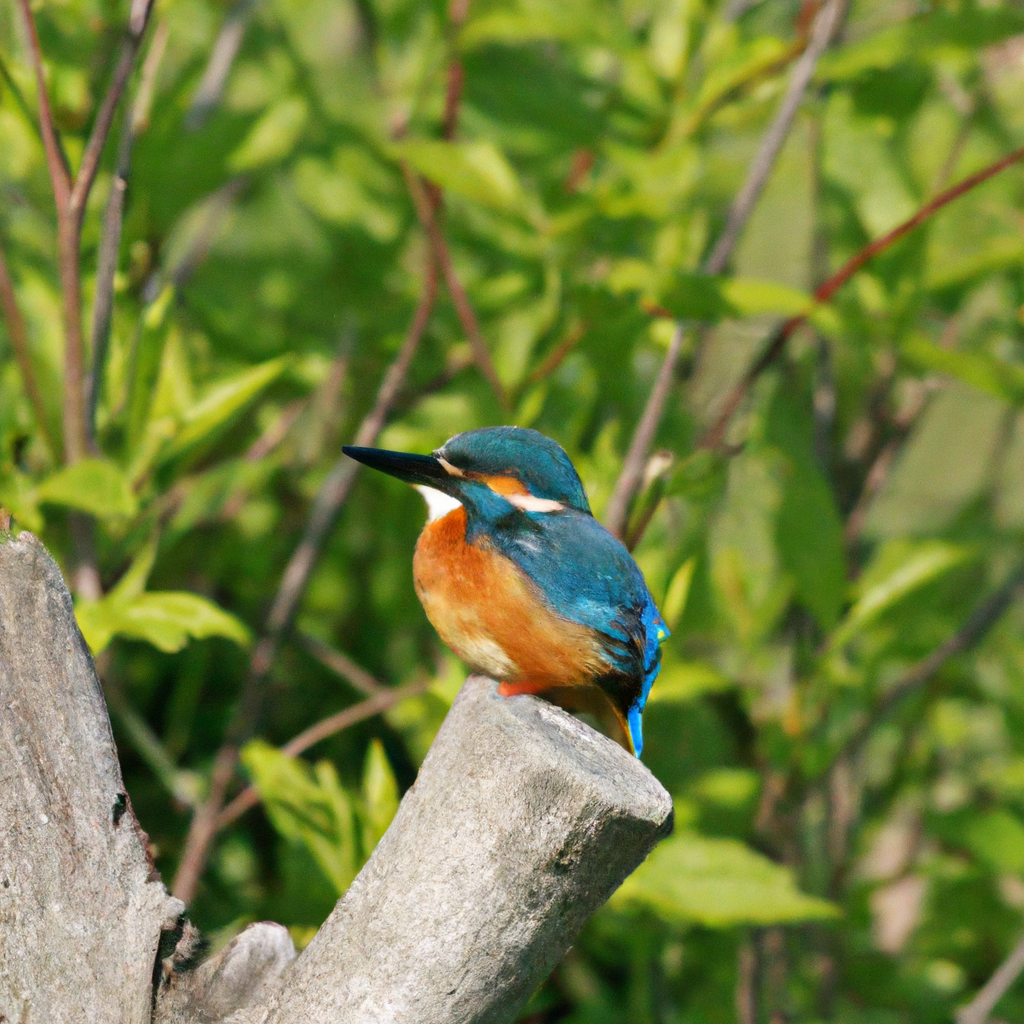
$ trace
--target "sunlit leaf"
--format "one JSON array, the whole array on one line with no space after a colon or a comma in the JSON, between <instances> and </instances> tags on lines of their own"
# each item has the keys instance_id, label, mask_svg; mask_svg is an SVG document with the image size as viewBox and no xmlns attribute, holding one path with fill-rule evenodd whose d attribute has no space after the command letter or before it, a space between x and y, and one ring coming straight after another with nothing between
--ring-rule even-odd
<instances>
[{"instance_id":1,"label":"sunlit leaf","mask_svg":"<svg viewBox=\"0 0 1024 1024\"><path fill-rule=\"evenodd\" d=\"M322 760L314 766L286 755L262 741L252 741L242 750L241 759L276 830L287 839L305 846L340 896L344 893L355 876L361 863L356 832L355 813L352 799L342 786L333 765Z\"/></svg>"},{"instance_id":2,"label":"sunlit leaf","mask_svg":"<svg viewBox=\"0 0 1024 1024\"><path fill-rule=\"evenodd\" d=\"M364 832L364 848L368 855L383 836L397 811L399 803L399 792L397 783L381 742L374 738L369 746L364 767L362 794L362 812Z\"/></svg>"},{"instance_id":3,"label":"sunlit leaf","mask_svg":"<svg viewBox=\"0 0 1024 1024\"><path fill-rule=\"evenodd\" d=\"M712 927L728 927L740 924L766 925L837 917L839 910L832 903L800 893L788 868L774 863L736 840L707 838L692 832L682 831L662 842L639 868L624 883L612 898L612 906L640 905L648 907L665 920L673 924L694 923Z\"/></svg>"},{"instance_id":4,"label":"sunlit leaf","mask_svg":"<svg viewBox=\"0 0 1024 1024\"><path fill-rule=\"evenodd\" d=\"M289 363L288 357L282 356L240 372L218 382L203 399L186 412L182 427L169 446L166 455L173 456L208 438L250 403L257 395L280 375Z\"/></svg>"},{"instance_id":5,"label":"sunlit leaf","mask_svg":"<svg viewBox=\"0 0 1024 1024\"><path fill-rule=\"evenodd\" d=\"M972 553L969 549L939 541L926 541L909 547L905 556L879 579L868 576L871 581L829 639L829 646L836 649L847 643L862 629L916 590L935 580L970 558Z\"/></svg>"},{"instance_id":6,"label":"sunlit leaf","mask_svg":"<svg viewBox=\"0 0 1024 1024\"><path fill-rule=\"evenodd\" d=\"M170 653L183 649L190 638L224 637L244 646L248 645L250 637L247 627L237 618L203 597L187 592L149 592L132 596L120 595L115 591L102 600L91 602L81 601L76 608L76 616L84 637L95 655L104 649L116 634L149 642L162 651Z\"/></svg>"},{"instance_id":7,"label":"sunlit leaf","mask_svg":"<svg viewBox=\"0 0 1024 1024\"><path fill-rule=\"evenodd\" d=\"M662 607L662 617L669 628L674 630L685 609L696 563L696 558L690 558L680 566L670 581Z\"/></svg>"},{"instance_id":8,"label":"sunlit leaf","mask_svg":"<svg viewBox=\"0 0 1024 1024\"><path fill-rule=\"evenodd\" d=\"M705 664L694 662L680 662L666 654L663 665L650 694L649 701L655 703L685 702L695 699L703 694L716 692L728 689L735 685L733 681L712 667Z\"/></svg>"},{"instance_id":9,"label":"sunlit leaf","mask_svg":"<svg viewBox=\"0 0 1024 1024\"><path fill-rule=\"evenodd\" d=\"M919 333L913 333L905 340L900 352L907 361L922 369L946 374L1015 405L1024 404L1024 366L1004 361L984 352L969 352L937 347Z\"/></svg>"},{"instance_id":10,"label":"sunlit leaf","mask_svg":"<svg viewBox=\"0 0 1024 1024\"><path fill-rule=\"evenodd\" d=\"M252 170L262 165L278 161L290 153L306 124L308 113L306 102L298 97L287 97L268 109L253 126L248 135L229 160L230 169L236 173Z\"/></svg>"},{"instance_id":11,"label":"sunlit leaf","mask_svg":"<svg viewBox=\"0 0 1024 1024\"><path fill-rule=\"evenodd\" d=\"M508 212L521 212L523 203L523 197L516 174L501 151L491 142L450 143L427 140L410 140L394 147L396 155L405 160L418 172L444 189L489 207Z\"/></svg>"},{"instance_id":12,"label":"sunlit leaf","mask_svg":"<svg viewBox=\"0 0 1024 1024\"><path fill-rule=\"evenodd\" d=\"M1011 874L1024 875L1024 825L1018 817L1006 810L998 809L988 811L973 818L964 829L964 839L969 848L980 858L997 871Z\"/></svg>"},{"instance_id":13,"label":"sunlit leaf","mask_svg":"<svg viewBox=\"0 0 1024 1024\"><path fill-rule=\"evenodd\" d=\"M103 459L86 458L58 471L41 482L35 492L38 502L65 506L89 513L103 519L131 518L138 510L138 501L126 477L114 463Z\"/></svg>"},{"instance_id":14,"label":"sunlit leaf","mask_svg":"<svg viewBox=\"0 0 1024 1024\"><path fill-rule=\"evenodd\" d=\"M678 276L669 288L661 293L659 300L663 307L678 318L710 321L771 313L787 316L803 315L809 313L814 304L811 297L796 289L769 281L690 274Z\"/></svg>"}]
</instances>

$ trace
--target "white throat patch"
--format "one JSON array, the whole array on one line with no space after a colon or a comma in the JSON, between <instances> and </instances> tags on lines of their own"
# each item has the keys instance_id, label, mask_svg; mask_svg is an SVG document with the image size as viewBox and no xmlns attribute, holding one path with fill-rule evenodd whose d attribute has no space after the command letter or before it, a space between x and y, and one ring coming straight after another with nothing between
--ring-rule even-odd
<instances>
[{"instance_id":1,"label":"white throat patch","mask_svg":"<svg viewBox=\"0 0 1024 1024\"><path fill-rule=\"evenodd\" d=\"M416 490L423 496L427 504L428 518L427 522L431 523L439 519L461 506L461 502L449 495L437 489L424 485L414 485Z\"/></svg>"}]
</instances>

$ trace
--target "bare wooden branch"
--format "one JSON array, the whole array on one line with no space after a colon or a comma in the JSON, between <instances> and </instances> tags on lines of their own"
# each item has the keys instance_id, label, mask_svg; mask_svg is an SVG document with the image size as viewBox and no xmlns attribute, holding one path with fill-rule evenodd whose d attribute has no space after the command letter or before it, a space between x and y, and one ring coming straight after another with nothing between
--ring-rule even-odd
<instances>
[{"instance_id":1,"label":"bare wooden branch","mask_svg":"<svg viewBox=\"0 0 1024 1024\"><path fill-rule=\"evenodd\" d=\"M785 95L773 121L763 138L743 186L731 206L725 226L706 262L705 273L718 275L725 269L741 233L767 183L818 62L828 45L839 22L847 0L829 0L817 15L812 28L808 45L793 69Z\"/></svg>"},{"instance_id":2,"label":"bare wooden branch","mask_svg":"<svg viewBox=\"0 0 1024 1024\"><path fill-rule=\"evenodd\" d=\"M572 943L581 926L672 827L671 798L638 759L558 708L533 697L500 698L494 681L472 676L462 688L397 816L363 870L266 1005L238 1014L236 1024L303 1022L310 1024L500 1024L511 1020Z\"/></svg>"},{"instance_id":3,"label":"bare wooden branch","mask_svg":"<svg viewBox=\"0 0 1024 1024\"><path fill-rule=\"evenodd\" d=\"M723 231L705 262L702 273L719 275L726 267L741 233L765 187L790 130L798 108L819 60L830 40L845 7L846 0L829 0L816 17L808 44L792 72L785 96L772 122L765 133L742 187L731 205ZM662 417L680 355L687 324L679 322L644 410L633 436L604 518L606 527L617 536L623 537L627 524L629 507L641 479L654 437Z\"/></svg>"},{"instance_id":4,"label":"bare wooden branch","mask_svg":"<svg viewBox=\"0 0 1024 1024\"><path fill-rule=\"evenodd\" d=\"M402 169L418 218L427 235L435 261L443 276L461 325L474 355L475 362L506 411L510 408L508 398L483 337L474 309L456 272L446 241L438 223L436 207L420 180L407 164L402 162Z\"/></svg>"},{"instance_id":5,"label":"bare wooden branch","mask_svg":"<svg viewBox=\"0 0 1024 1024\"><path fill-rule=\"evenodd\" d=\"M348 656L316 638L296 630L296 638L309 654L328 669L345 680L365 695L372 695L388 689Z\"/></svg>"},{"instance_id":6,"label":"bare wooden branch","mask_svg":"<svg viewBox=\"0 0 1024 1024\"><path fill-rule=\"evenodd\" d=\"M1022 936L1010 953L972 1000L958 1011L955 1016L956 1024L985 1024L996 1005L1017 979L1024 968L1024 936Z\"/></svg>"},{"instance_id":7,"label":"bare wooden branch","mask_svg":"<svg viewBox=\"0 0 1024 1024\"><path fill-rule=\"evenodd\" d=\"M123 783L101 689L90 655L75 621L71 598L55 563L32 534L23 533L16 539L0 534L0 781L0 1020L148 1024L151 1015L152 975L161 931L175 926L184 906L167 894L149 859L146 837L136 821Z\"/></svg>"},{"instance_id":8,"label":"bare wooden branch","mask_svg":"<svg viewBox=\"0 0 1024 1024\"><path fill-rule=\"evenodd\" d=\"M92 344L91 368L85 382L86 400L86 442L91 451L95 451L95 416L105 365L112 320L115 279L122 232L123 211L134 144L138 135L147 123L157 70L166 46L168 32L167 23L163 22L158 28L146 59L136 101L126 106L118 149L117 164L105 210L97 264L91 340Z\"/></svg>"},{"instance_id":9,"label":"bare wooden branch","mask_svg":"<svg viewBox=\"0 0 1024 1024\"><path fill-rule=\"evenodd\" d=\"M344 456L338 460L318 492L301 539L284 572L267 620L265 633L253 652L248 675L239 702L239 711L214 762L207 801L195 812L172 889L175 895L190 903L197 887L237 763L240 743L250 732L258 716L265 683L282 638L291 623L325 539L353 485L358 465ZM432 310L437 290L437 274L432 260L428 259L422 292L414 316L399 354L384 375L373 408L360 425L353 443L359 447L374 444L398 398Z\"/></svg>"},{"instance_id":10,"label":"bare wooden branch","mask_svg":"<svg viewBox=\"0 0 1024 1024\"><path fill-rule=\"evenodd\" d=\"M325 718L306 729L282 746L281 751L288 756L297 756L317 743L355 724L380 714L406 699L424 692L430 687L431 679L426 679L400 688L382 688L376 693L361 702ZM218 832L259 803L259 796L254 787L250 786L240 792L222 811L216 821L215 828Z\"/></svg>"}]
</instances>

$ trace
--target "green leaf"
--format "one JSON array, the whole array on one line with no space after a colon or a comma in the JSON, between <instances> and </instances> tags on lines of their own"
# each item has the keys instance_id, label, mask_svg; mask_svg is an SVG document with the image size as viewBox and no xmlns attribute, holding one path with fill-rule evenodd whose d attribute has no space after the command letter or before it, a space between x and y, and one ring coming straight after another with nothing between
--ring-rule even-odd
<instances>
[{"instance_id":1,"label":"green leaf","mask_svg":"<svg viewBox=\"0 0 1024 1024\"><path fill-rule=\"evenodd\" d=\"M989 811L973 818L964 830L964 839L968 847L982 860L1001 873L1024 875L1024 826L1018 818L1007 810L998 809Z\"/></svg>"},{"instance_id":2,"label":"green leaf","mask_svg":"<svg viewBox=\"0 0 1024 1024\"><path fill-rule=\"evenodd\" d=\"M649 703L676 703L690 701L704 694L726 690L735 685L733 681L713 667L702 663L677 661L666 651L663 664L649 697Z\"/></svg>"},{"instance_id":3,"label":"green leaf","mask_svg":"<svg viewBox=\"0 0 1024 1024\"><path fill-rule=\"evenodd\" d=\"M395 156L405 160L418 172L442 188L484 205L504 212L519 213L523 208L523 196L516 174L501 151L490 142L451 143L428 140L411 140L394 146Z\"/></svg>"},{"instance_id":4,"label":"green leaf","mask_svg":"<svg viewBox=\"0 0 1024 1024\"><path fill-rule=\"evenodd\" d=\"M690 558L677 570L669 584L662 607L662 616L670 631L675 628L685 609L696 563L696 558Z\"/></svg>"},{"instance_id":5,"label":"green leaf","mask_svg":"<svg viewBox=\"0 0 1024 1024\"><path fill-rule=\"evenodd\" d=\"M684 830L662 842L612 897L612 906L640 905L648 907L670 924L696 923L709 927L728 927L741 924L766 925L836 917L840 911L833 904L801 893L787 868L774 863L736 840L707 838Z\"/></svg>"},{"instance_id":6,"label":"green leaf","mask_svg":"<svg viewBox=\"0 0 1024 1024\"><path fill-rule=\"evenodd\" d=\"M252 741L242 749L241 761L249 774L275 829L288 840L305 846L340 896L345 892L361 866L355 823L355 812L352 799L342 786L333 765L326 760L311 766L261 741Z\"/></svg>"},{"instance_id":7,"label":"green leaf","mask_svg":"<svg viewBox=\"0 0 1024 1024\"><path fill-rule=\"evenodd\" d=\"M912 333L900 348L901 354L909 362L920 369L943 373L1015 405L1024 404L1024 366L1008 363L984 352L967 352L941 348L931 343L921 333Z\"/></svg>"},{"instance_id":8,"label":"green leaf","mask_svg":"<svg viewBox=\"0 0 1024 1024\"><path fill-rule=\"evenodd\" d=\"M862 594L832 635L828 645L830 649L836 649L846 644L861 630L910 594L965 562L972 554L969 549L939 541L927 541L907 546L905 556L881 575L867 570L864 577L864 588Z\"/></svg>"},{"instance_id":9,"label":"green leaf","mask_svg":"<svg viewBox=\"0 0 1024 1024\"><path fill-rule=\"evenodd\" d=\"M198 639L221 636L247 647L251 638L247 627L237 618L203 597L187 592L152 592L126 597L115 591L103 599L95 602L80 602L76 607L76 615L82 632L94 655L104 649L115 635L122 635L149 642L164 652L172 653L182 649L191 637Z\"/></svg>"},{"instance_id":10,"label":"green leaf","mask_svg":"<svg viewBox=\"0 0 1024 1024\"><path fill-rule=\"evenodd\" d=\"M169 446L166 454L172 457L182 453L194 445L206 440L249 404L256 396L282 373L289 363L287 355L263 363L220 380L205 397L186 412L182 427Z\"/></svg>"},{"instance_id":11,"label":"green leaf","mask_svg":"<svg viewBox=\"0 0 1024 1024\"><path fill-rule=\"evenodd\" d=\"M763 280L711 276L696 274L676 275L671 285L660 294L659 303L677 318L710 321L771 313L792 316L809 314L814 305L813 298L800 290L785 285Z\"/></svg>"},{"instance_id":12,"label":"green leaf","mask_svg":"<svg viewBox=\"0 0 1024 1024\"><path fill-rule=\"evenodd\" d=\"M130 518L138 512L138 501L126 477L114 463L104 459L86 458L58 471L39 484L36 494L38 502L60 505L84 511L102 519Z\"/></svg>"},{"instance_id":13,"label":"green leaf","mask_svg":"<svg viewBox=\"0 0 1024 1024\"><path fill-rule=\"evenodd\" d=\"M253 126L244 140L228 160L228 166L235 173L253 170L263 165L279 161L291 153L306 124L308 113L306 102L302 98L293 96L281 100L266 110Z\"/></svg>"},{"instance_id":14,"label":"green leaf","mask_svg":"<svg viewBox=\"0 0 1024 1024\"><path fill-rule=\"evenodd\" d=\"M364 841L363 846L366 857L370 854L386 831L400 806L398 786L380 740L373 738L367 751L363 778L362 811Z\"/></svg>"},{"instance_id":15,"label":"green leaf","mask_svg":"<svg viewBox=\"0 0 1024 1024\"><path fill-rule=\"evenodd\" d=\"M846 580L842 523L831 490L813 466L795 460L788 475L776 523L776 541L783 564L793 576L796 596L813 615L824 632L834 628L842 610Z\"/></svg>"}]
</instances>

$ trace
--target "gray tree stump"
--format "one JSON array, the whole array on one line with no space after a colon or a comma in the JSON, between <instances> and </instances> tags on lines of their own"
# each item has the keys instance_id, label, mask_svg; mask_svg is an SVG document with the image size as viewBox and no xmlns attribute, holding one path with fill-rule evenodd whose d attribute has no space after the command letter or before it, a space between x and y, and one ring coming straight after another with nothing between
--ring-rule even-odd
<instances>
[{"instance_id":1,"label":"gray tree stump","mask_svg":"<svg viewBox=\"0 0 1024 1024\"><path fill-rule=\"evenodd\" d=\"M0 1020L29 1024L82 1021L175 1024L487 1024L510 1021L568 948L582 925L671 828L671 799L646 768L623 749L555 707L533 697L501 698L493 681L472 676L460 692L396 818L360 875L298 959L285 929L268 922L252 926L194 973L166 975L154 998L152 986L160 930L172 927L183 909L151 875L144 839L125 795L100 687L57 567L35 538L0 536Z\"/></svg>"},{"instance_id":2,"label":"gray tree stump","mask_svg":"<svg viewBox=\"0 0 1024 1024\"><path fill-rule=\"evenodd\" d=\"M161 930L174 927L184 908L154 876L145 841L124 788L101 687L90 654L76 624L71 599L56 565L36 538L26 533L15 540L0 532L0 1018L15 1024L66 1024L86 1020L100 1024L143 1024L151 1018L153 973Z\"/></svg>"}]
</instances>

